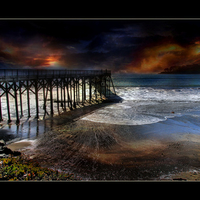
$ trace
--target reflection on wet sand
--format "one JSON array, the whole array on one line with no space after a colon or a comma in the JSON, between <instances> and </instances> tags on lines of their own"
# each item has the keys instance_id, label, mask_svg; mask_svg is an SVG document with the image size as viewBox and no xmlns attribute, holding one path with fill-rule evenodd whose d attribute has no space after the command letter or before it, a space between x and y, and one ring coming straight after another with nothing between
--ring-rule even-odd
<instances>
[{"instance_id":1,"label":"reflection on wet sand","mask_svg":"<svg viewBox=\"0 0 200 200\"><path fill-rule=\"evenodd\" d=\"M47 121L43 120L44 121L40 121L35 119L33 120L28 120L18 125L12 124L12 125L10 124L2 126L0 130L0 139L3 139L7 144L12 143L19 140L26 139L34 139L36 138L47 131L51 130L51 129L53 125L49 127L47 127Z\"/></svg>"},{"instance_id":2,"label":"reflection on wet sand","mask_svg":"<svg viewBox=\"0 0 200 200\"><path fill-rule=\"evenodd\" d=\"M14 122L10 122L8 125L6 121L1 121L0 126L0 133L5 131L8 133L4 135L4 139L9 143L14 141L13 139L17 140L26 139L24 138L32 139L36 138L40 135L43 134L48 131L52 130L55 125L62 125L64 124L73 122L74 120L78 120L79 118L92 113L93 112L108 105L108 104L111 105L121 100L121 98L117 96L116 95L113 103L102 103L103 100L87 102L87 100L84 104L77 104L77 108L74 110L59 113L59 115L50 116L44 119L42 115L37 119L33 117L29 118L24 118L20 120L20 124L16 125ZM6 137L6 135L12 135L12 138ZM1 135L0 134L0 139L2 139Z\"/></svg>"},{"instance_id":3,"label":"reflection on wet sand","mask_svg":"<svg viewBox=\"0 0 200 200\"><path fill-rule=\"evenodd\" d=\"M200 162L200 152L199 148L200 142L200 135L193 129L193 133L188 131L185 126L180 132L176 132L180 127L179 118L170 119L164 122L139 126L135 125L116 125L105 123L99 123L80 119L85 115L89 114L105 105L93 105L93 106L82 108L69 112L64 113L58 116L41 121L35 120L31 121L27 121L18 126L8 126L8 130L0 130L0 136L6 138L6 134L9 141L13 135L10 133L15 132L18 139L29 138L38 138L34 148L25 151L24 153L31 156L34 159L38 161L44 166L58 169L75 173L84 179L95 180L146 180L169 179L175 174L191 170L198 167Z\"/></svg>"},{"instance_id":4,"label":"reflection on wet sand","mask_svg":"<svg viewBox=\"0 0 200 200\"><path fill-rule=\"evenodd\" d=\"M84 120L79 120L70 124L59 126L54 126L53 130L43 134L38 142L37 149L34 154L34 159L42 163L42 165L72 172L80 176L84 179L99 180L153 180L158 179L162 176L166 176L183 171L189 170L189 168L199 166L199 157L200 151L198 147L200 140L200 136L189 134L179 134L180 138L179 141L175 140L172 134L171 138L165 136L162 138L153 136L146 134L142 134L142 129L135 126L129 126L106 124L92 122Z\"/></svg>"}]
</instances>

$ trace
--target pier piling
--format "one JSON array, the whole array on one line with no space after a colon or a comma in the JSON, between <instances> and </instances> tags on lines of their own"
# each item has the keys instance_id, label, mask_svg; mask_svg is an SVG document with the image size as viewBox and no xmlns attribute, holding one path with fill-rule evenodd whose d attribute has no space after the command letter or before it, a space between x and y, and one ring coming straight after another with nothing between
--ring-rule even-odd
<instances>
[{"instance_id":1,"label":"pier piling","mask_svg":"<svg viewBox=\"0 0 200 200\"><path fill-rule=\"evenodd\" d=\"M43 101L44 118L49 111L52 116L54 113L54 102L57 103L57 109L59 115L59 104L65 112L67 109L72 110L76 108L80 103L84 105L86 101L90 103L94 100L97 100L104 97L107 98L112 95L115 95L115 91L111 76L111 71L107 70L40 70L0 69L0 122L6 117L5 109L5 105L3 108L2 103L6 104L7 116L7 121L8 123L12 122L11 117L11 111L15 113L16 119L16 124L20 124L20 119L25 115L23 114L27 112L28 119L31 117L31 108L33 108L33 105L31 105L30 96L30 92L34 93L35 99L35 105L34 105L36 113L35 118L39 118L40 111L39 108L39 101ZM10 94L14 98L14 102L15 112L9 107L11 102L9 98ZM25 112L23 105L23 96L26 95L27 111ZM40 97L39 92L42 88L43 91ZM50 95L50 99L48 99L48 90ZM58 94L56 96L54 100L54 93ZM20 105L20 117L19 114L19 107ZM19 99L19 105L17 104ZM50 105L47 103L50 102Z\"/></svg>"},{"instance_id":2,"label":"pier piling","mask_svg":"<svg viewBox=\"0 0 200 200\"><path fill-rule=\"evenodd\" d=\"M31 117L30 112L30 100L29 93L30 87L29 86L29 82L27 79L26 83L27 83L26 87L27 93L27 102L28 114L28 118L30 118Z\"/></svg>"},{"instance_id":3,"label":"pier piling","mask_svg":"<svg viewBox=\"0 0 200 200\"><path fill-rule=\"evenodd\" d=\"M5 86L6 84L6 89L5 87L6 91L6 95L7 107L8 123L12 122L11 121L10 112L9 97L9 91L10 89L8 87L8 83L6 82Z\"/></svg>"}]
</instances>

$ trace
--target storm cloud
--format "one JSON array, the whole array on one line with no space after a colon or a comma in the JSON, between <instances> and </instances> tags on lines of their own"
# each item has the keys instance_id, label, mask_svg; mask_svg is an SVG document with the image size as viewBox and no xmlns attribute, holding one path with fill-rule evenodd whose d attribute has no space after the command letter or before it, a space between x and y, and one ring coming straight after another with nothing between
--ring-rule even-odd
<instances>
[{"instance_id":1,"label":"storm cloud","mask_svg":"<svg viewBox=\"0 0 200 200\"><path fill-rule=\"evenodd\" d=\"M200 21L184 20L91 20L71 20L0 20L0 68L48 68L57 69L61 68L72 69L109 69L115 72L142 73L157 73L162 71L166 68L174 65L181 66L192 64L200 64L199 53L200 55Z\"/></svg>"}]
</instances>

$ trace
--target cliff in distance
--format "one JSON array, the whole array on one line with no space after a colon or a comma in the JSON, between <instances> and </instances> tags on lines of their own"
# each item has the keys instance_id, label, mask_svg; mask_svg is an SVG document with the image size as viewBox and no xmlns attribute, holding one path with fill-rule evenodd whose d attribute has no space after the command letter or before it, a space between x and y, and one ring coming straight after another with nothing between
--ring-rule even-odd
<instances>
[{"instance_id":1,"label":"cliff in distance","mask_svg":"<svg viewBox=\"0 0 200 200\"><path fill-rule=\"evenodd\" d=\"M194 65L177 66L172 66L168 68L165 68L163 72L159 73L162 74L200 74L200 65L196 64L192 64Z\"/></svg>"}]
</instances>

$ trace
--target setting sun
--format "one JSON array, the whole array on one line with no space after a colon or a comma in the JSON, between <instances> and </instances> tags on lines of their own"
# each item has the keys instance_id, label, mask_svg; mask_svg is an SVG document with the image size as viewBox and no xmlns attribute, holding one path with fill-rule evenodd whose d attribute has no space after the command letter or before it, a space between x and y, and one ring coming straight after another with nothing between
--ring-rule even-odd
<instances>
[{"instance_id":1,"label":"setting sun","mask_svg":"<svg viewBox=\"0 0 200 200\"><path fill-rule=\"evenodd\" d=\"M44 60L47 62L45 62L47 66L52 66L53 67L58 66L59 61L59 57L57 56L50 56Z\"/></svg>"}]
</instances>

